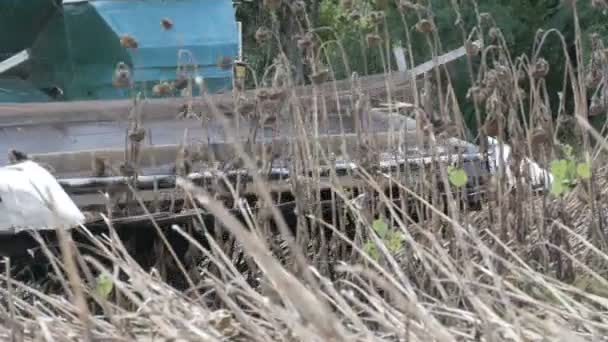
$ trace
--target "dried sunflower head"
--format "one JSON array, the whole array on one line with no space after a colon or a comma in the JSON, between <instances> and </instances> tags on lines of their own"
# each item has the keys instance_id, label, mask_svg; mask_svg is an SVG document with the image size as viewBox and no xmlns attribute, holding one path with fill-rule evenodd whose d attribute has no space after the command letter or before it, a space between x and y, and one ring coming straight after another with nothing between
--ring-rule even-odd
<instances>
[{"instance_id":1,"label":"dried sunflower head","mask_svg":"<svg viewBox=\"0 0 608 342\"><path fill-rule=\"evenodd\" d=\"M282 3L282 0L263 0L263 6L269 10L277 10L281 7Z\"/></svg>"},{"instance_id":2,"label":"dried sunflower head","mask_svg":"<svg viewBox=\"0 0 608 342\"><path fill-rule=\"evenodd\" d=\"M593 117L598 115L606 111L606 101L598 96L596 95L592 97L591 103L589 109L589 116Z\"/></svg>"},{"instance_id":3,"label":"dried sunflower head","mask_svg":"<svg viewBox=\"0 0 608 342\"><path fill-rule=\"evenodd\" d=\"M113 77L113 85L118 88L123 88L131 86L131 73L129 67L124 62L120 62L116 65Z\"/></svg>"},{"instance_id":4,"label":"dried sunflower head","mask_svg":"<svg viewBox=\"0 0 608 342\"><path fill-rule=\"evenodd\" d=\"M268 28L264 27L261 27L256 30L255 37L257 42L261 44L263 44L267 42L271 39L272 35L272 33Z\"/></svg>"},{"instance_id":5,"label":"dried sunflower head","mask_svg":"<svg viewBox=\"0 0 608 342\"><path fill-rule=\"evenodd\" d=\"M380 11L373 11L375 12L371 12L369 16L370 21L374 23L376 25L381 25L384 21L385 16L384 12Z\"/></svg>"},{"instance_id":6,"label":"dried sunflower head","mask_svg":"<svg viewBox=\"0 0 608 342\"><path fill-rule=\"evenodd\" d=\"M299 49L303 50L307 50L311 48L313 46L314 42L314 37L312 33L308 32L298 38L297 43Z\"/></svg>"},{"instance_id":7,"label":"dried sunflower head","mask_svg":"<svg viewBox=\"0 0 608 342\"><path fill-rule=\"evenodd\" d=\"M171 94L173 90L173 86L168 82L165 81L158 84L154 85L153 89L153 93L157 96L162 96Z\"/></svg>"},{"instance_id":8,"label":"dried sunflower head","mask_svg":"<svg viewBox=\"0 0 608 342\"><path fill-rule=\"evenodd\" d=\"M408 0L400 0L398 6L399 11L404 14L407 13L418 10L419 8L420 7L416 4Z\"/></svg>"},{"instance_id":9,"label":"dried sunflower head","mask_svg":"<svg viewBox=\"0 0 608 342\"><path fill-rule=\"evenodd\" d=\"M330 74L328 69L322 68L323 69L319 69L314 73L311 76L312 79L314 84L320 84L326 82L328 79Z\"/></svg>"},{"instance_id":10,"label":"dried sunflower head","mask_svg":"<svg viewBox=\"0 0 608 342\"><path fill-rule=\"evenodd\" d=\"M491 27L488 32L488 37L489 37L491 41L497 41L501 34L501 32L499 28L495 27Z\"/></svg>"},{"instance_id":11,"label":"dried sunflower head","mask_svg":"<svg viewBox=\"0 0 608 342\"><path fill-rule=\"evenodd\" d=\"M478 41L473 41L467 40L465 44L466 54L470 57L476 56L480 53L481 49L481 43Z\"/></svg>"},{"instance_id":12,"label":"dried sunflower head","mask_svg":"<svg viewBox=\"0 0 608 342\"><path fill-rule=\"evenodd\" d=\"M306 13L306 4L305 2L301 0L296 0L298 1L294 1L291 5L291 9L294 14L298 15L302 15Z\"/></svg>"},{"instance_id":13,"label":"dried sunflower head","mask_svg":"<svg viewBox=\"0 0 608 342\"><path fill-rule=\"evenodd\" d=\"M383 10L387 9L389 2L388 0L375 0L375 5L377 9Z\"/></svg>"},{"instance_id":14,"label":"dried sunflower head","mask_svg":"<svg viewBox=\"0 0 608 342\"><path fill-rule=\"evenodd\" d=\"M166 30L168 30L172 28L173 26L173 22L168 18L164 18L162 19L161 20L161 27Z\"/></svg>"},{"instance_id":15,"label":"dried sunflower head","mask_svg":"<svg viewBox=\"0 0 608 342\"><path fill-rule=\"evenodd\" d=\"M434 26L432 22L426 19L421 19L416 25L417 32L418 31L422 33L430 33L434 31Z\"/></svg>"},{"instance_id":16,"label":"dried sunflower head","mask_svg":"<svg viewBox=\"0 0 608 342\"><path fill-rule=\"evenodd\" d=\"M136 39L130 35L126 34L125 34L120 37L120 45L126 48L137 49L138 47L138 43Z\"/></svg>"},{"instance_id":17,"label":"dried sunflower head","mask_svg":"<svg viewBox=\"0 0 608 342\"><path fill-rule=\"evenodd\" d=\"M366 38L368 46L371 47L379 46L382 42L383 41L380 35L371 33L366 35Z\"/></svg>"},{"instance_id":18,"label":"dried sunflower head","mask_svg":"<svg viewBox=\"0 0 608 342\"><path fill-rule=\"evenodd\" d=\"M352 9L353 5L353 0L341 0L341 6L343 10L348 11Z\"/></svg>"},{"instance_id":19,"label":"dried sunflower head","mask_svg":"<svg viewBox=\"0 0 608 342\"><path fill-rule=\"evenodd\" d=\"M535 63L532 69L532 76L537 79L539 79L543 78L547 76L550 68L549 63L543 58L539 58Z\"/></svg>"}]
</instances>

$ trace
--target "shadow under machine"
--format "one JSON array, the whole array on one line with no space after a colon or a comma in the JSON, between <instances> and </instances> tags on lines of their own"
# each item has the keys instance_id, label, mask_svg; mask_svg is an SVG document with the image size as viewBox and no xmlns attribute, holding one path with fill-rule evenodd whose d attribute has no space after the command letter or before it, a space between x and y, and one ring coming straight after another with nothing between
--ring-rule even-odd
<instances>
[{"instance_id":1,"label":"shadow under machine","mask_svg":"<svg viewBox=\"0 0 608 342\"><path fill-rule=\"evenodd\" d=\"M232 85L233 63L237 58L241 47L239 30L232 1L225 0L4 0L0 4L0 102L35 102L114 99L128 98L138 91L148 97L154 97L152 90L155 84L162 82L178 84L185 77L199 77L203 79L205 88L212 93L230 89ZM131 87L117 87L115 83L116 70L122 66L128 70ZM180 95L179 89L172 88L172 95Z\"/></svg>"}]
</instances>

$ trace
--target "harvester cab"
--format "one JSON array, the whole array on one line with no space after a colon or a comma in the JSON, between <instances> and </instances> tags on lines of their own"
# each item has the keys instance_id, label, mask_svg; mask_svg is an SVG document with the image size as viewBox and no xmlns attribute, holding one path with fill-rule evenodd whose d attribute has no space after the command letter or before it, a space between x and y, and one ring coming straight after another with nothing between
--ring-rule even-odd
<instances>
[{"instance_id":1,"label":"harvester cab","mask_svg":"<svg viewBox=\"0 0 608 342\"><path fill-rule=\"evenodd\" d=\"M0 102L35 102L114 99L128 98L138 92L147 97L197 95L203 89L211 93L229 90L233 84L234 65L241 51L241 40L232 0L3 0L0 5ZM193 79L202 80L203 84L194 84Z\"/></svg>"}]
</instances>

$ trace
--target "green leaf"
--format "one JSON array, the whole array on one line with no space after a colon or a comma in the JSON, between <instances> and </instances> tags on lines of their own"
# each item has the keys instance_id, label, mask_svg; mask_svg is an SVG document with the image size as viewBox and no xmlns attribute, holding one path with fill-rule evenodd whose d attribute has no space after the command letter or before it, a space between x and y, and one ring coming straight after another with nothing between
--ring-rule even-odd
<instances>
[{"instance_id":1,"label":"green leaf","mask_svg":"<svg viewBox=\"0 0 608 342\"><path fill-rule=\"evenodd\" d=\"M364 246L364 252L371 258L376 261L380 260L379 259L379 253L377 249L377 247L373 241L367 241L365 245Z\"/></svg>"},{"instance_id":2,"label":"green leaf","mask_svg":"<svg viewBox=\"0 0 608 342\"><path fill-rule=\"evenodd\" d=\"M96 282L96 287L95 291L97 295L105 299L109 296L113 289L113 281L110 275L106 274L107 273L102 273L97 277Z\"/></svg>"},{"instance_id":3,"label":"green leaf","mask_svg":"<svg viewBox=\"0 0 608 342\"><path fill-rule=\"evenodd\" d=\"M551 174L554 176L557 182L555 183L561 183L561 181L569 179L568 178L568 163L565 159L561 159L559 160L553 160L550 165Z\"/></svg>"},{"instance_id":4,"label":"green leaf","mask_svg":"<svg viewBox=\"0 0 608 342\"><path fill-rule=\"evenodd\" d=\"M562 182L556 180L556 181L553 182L551 188L551 193L558 196L564 193L565 189L564 184L563 186Z\"/></svg>"},{"instance_id":5,"label":"green leaf","mask_svg":"<svg viewBox=\"0 0 608 342\"><path fill-rule=\"evenodd\" d=\"M448 174L450 183L456 187L460 188L461 187L465 186L467 182L467 175L465 171L463 169L450 166L448 169Z\"/></svg>"},{"instance_id":6,"label":"green leaf","mask_svg":"<svg viewBox=\"0 0 608 342\"><path fill-rule=\"evenodd\" d=\"M386 222L385 222L381 219L377 219L373 221L373 226L372 224L373 229L378 235L380 238L384 239L384 238L387 234L388 230L388 226Z\"/></svg>"},{"instance_id":7,"label":"green leaf","mask_svg":"<svg viewBox=\"0 0 608 342\"><path fill-rule=\"evenodd\" d=\"M401 247L404 239L402 234L398 232L393 232L390 237L386 243L386 245L388 249L391 253L396 253Z\"/></svg>"},{"instance_id":8,"label":"green leaf","mask_svg":"<svg viewBox=\"0 0 608 342\"><path fill-rule=\"evenodd\" d=\"M579 163L576 170L578 177L582 178L583 179L590 179L591 177L591 166L589 162L585 162L583 163Z\"/></svg>"}]
</instances>

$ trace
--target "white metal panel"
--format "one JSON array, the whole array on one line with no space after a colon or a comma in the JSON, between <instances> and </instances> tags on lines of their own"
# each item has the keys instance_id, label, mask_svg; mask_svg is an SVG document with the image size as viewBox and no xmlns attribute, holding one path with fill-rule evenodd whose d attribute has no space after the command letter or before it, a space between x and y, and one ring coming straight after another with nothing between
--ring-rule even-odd
<instances>
[{"instance_id":1,"label":"white metal panel","mask_svg":"<svg viewBox=\"0 0 608 342\"><path fill-rule=\"evenodd\" d=\"M16 54L1 62L0 63L0 74L1 74L29 60L30 56L29 52L28 50L24 50Z\"/></svg>"}]
</instances>

